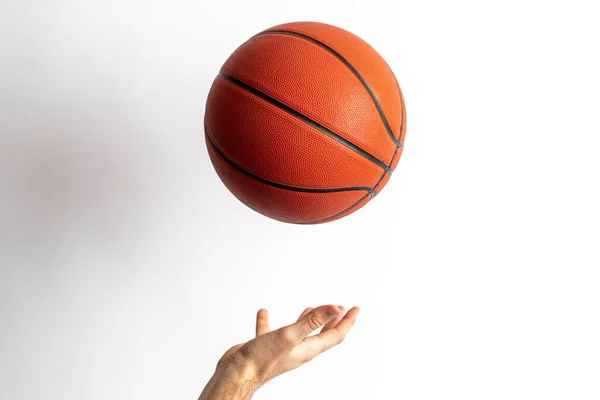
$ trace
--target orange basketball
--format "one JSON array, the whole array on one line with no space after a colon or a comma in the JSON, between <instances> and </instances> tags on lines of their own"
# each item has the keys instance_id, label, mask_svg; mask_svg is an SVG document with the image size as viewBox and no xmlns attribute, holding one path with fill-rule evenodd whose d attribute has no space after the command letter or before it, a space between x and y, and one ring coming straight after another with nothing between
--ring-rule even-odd
<instances>
[{"instance_id":1,"label":"orange basketball","mask_svg":"<svg viewBox=\"0 0 600 400\"><path fill-rule=\"evenodd\" d=\"M275 26L254 36L237 48L222 67L211 88L206 104L205 133L208 150L213 166L226 187L244 204L265 216L288 223L311 224L328 222L344 217L359 209L380 192L389 180L402 152L406 126L405 106L400 88L391 69L379 54L363 40L349 32L333 26L315 22L297 22Z\"/></svg>"}]
</instances>

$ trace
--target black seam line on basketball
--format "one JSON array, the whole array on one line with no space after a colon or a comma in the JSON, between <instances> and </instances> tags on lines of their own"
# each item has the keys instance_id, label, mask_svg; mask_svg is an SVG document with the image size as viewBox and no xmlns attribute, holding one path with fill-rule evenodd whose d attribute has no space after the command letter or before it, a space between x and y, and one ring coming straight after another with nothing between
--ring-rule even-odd
<instances>
[{"instance_id":1,"label":"black seam line on basketball","mask_svg":"<svg viewBox=\"0 0 600 400\"><path fill-rule=\"evenodd\" d=\"M389 124L382 108L373 91L364 78L354 66L338 52L324 43L307 35L291 31L279 30L273 30L260 33L254 36L259 36L269 34L281 34L295 36L311 42L321 47L329 52L337 58L352 71L353 74L358 78L369 94L376 107L378 112L387 132L394 144L399 145L400 143L399 138L396 138Z\"/></svg>"},{"instance_id":2,"label":"black seam line on basketball","mask_svg":"<svg viewBox=\"0 0 600 400\"><path fill-rule=\"evenodd\" d=\"M391 170L388 165L366 151L337 134L327 128L290 107L240 80L223 72L219 72L219 77L220 77L257 96L277 107L285 111L304 122L326 134L339 142L377 165L386 171L390 171Z\"/></svg>"},{"instance_id":3,"label":"black seam line on basketball","mask_svg":"<svg viewBox=\"0 0 600 400\"><path fill-rule=\"evenodd\" d=\"M401 116L400 131L398 139L401 139L403 126L404 126L405 118L404 108L405 108L404 100L400 86L396 77L388 63L384 60L383 60L388 68L391 74L394 79L397 89L400 101L401 111Z\"/></svg>"},{"instance_id":4,"label":"black seam line on basketball","mask_svg":"<svg viewBox=\"0 0 600 400\"><path fill-rule=\"evenodd\" d=\"M379 184L385 176L386 172L384 172L380 178L374 186L370 193L369 192L347 208L328 217L313 221L298 223L304 225L315 224L319 223L326 222L339 216L349 211L355 207L369 195L371 195L371 199L375 198L376 193L376 189ZM398 150L404 145L404 142L400 142L400 144L396 146L396 148L393 154L390 163L390 167L393 161ZM403 112L403 117L402 122L400 128L400 133L404 129L405 117ZM398 87L402 102L404 101L399 85L396 80Z\"/></svg>"},{"instance_id":5,"label":"black seam line on basketball","mask_svg":"<svg viewBox=\"0 0 600 400\"><path fill-rule=\"evenodd\" d=\"M310 193L328 193L352 191L365 191L369 193L373 190L371 187L362 186L334 188L305 188L286 185L270 181L260 177L246 170L234 162L216 145L207 127L205 127L205 132L215 151L227 162L233 167L244 174L262 183L281 189L299 192Z\"/></svg>"},{"instance_id":6,"label":"black seam line on basketball","mask_svg":"<svg viewBox=\"0 0 600 400\"><path fill-rule=\"evenodd\" d=\"M405 124L406 115L405 110L405 104L403 94L397 79L395 75L391 69L388 64L388 68L391 72L395 82L397 89L400 101L401 111L401 116L400 133L399 138L403 137L402 136L402 132ZM403 145L404 142L399 142Z\"/></svg>"},{"instance_id":7,"label":"black seam line on basketball","mask_svg":"<svg viewBox=\"0 0 600 400\"><path fill-rule=\"evenodd\" d=\"M343 210L336 213L330 216L317 220L307 222L303 222L299 223L305 225L316 224L329 221L329 220L334 219L339 216L349 211L354 208L362 201L368 196L371 195L371 199L374 198L373 192L374 194L375 188L370 192L361 197L361 198L351 205ZM388 172L384 172L377 183L376 186L379 184Z\"/></svg>"},{"instance_id":8,"label":"black seam line on basketball","mask_svg":"<svg viewBox=\"0 0 600 400\"><path fill-rule=\"evenodd\" d=\"M326 222L339 216L349 211L355 207L368 196L371 195L371 200L375 195L376 187L380 184L383 179L388 172L384 172L376 183L371 191L363 196L358 200L347 208L332 215L321 219L307 222L297 223L303 225L316 224ZM398 149L403 146L397 146L393 154L390 166L394 158L397 153Z\"/></svg>"}]
</instances>

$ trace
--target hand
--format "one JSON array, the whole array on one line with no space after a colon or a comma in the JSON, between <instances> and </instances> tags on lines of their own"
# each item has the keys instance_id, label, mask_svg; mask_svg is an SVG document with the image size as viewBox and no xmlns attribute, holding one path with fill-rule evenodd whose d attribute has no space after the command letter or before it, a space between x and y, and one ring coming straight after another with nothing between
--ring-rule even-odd
<instances>
[{"instance_id":1,"label":"hand","mask_svg":"<svg viewBox=\"0 0 600 400\"><path fill-rule=\"evenodd\" d=\"M264 309L258 310L256 326L256 337L248 342L235 345L226 352L218 362L215 376L232 377L221 379L230 381L223 384L232 388L227 390L228 394L234 392L232 380L239 380L241 385L255 387L252 391L268 381L281 374L297 368L332 347L341 343L354 324L360 311L358 307L351 308L344 316L345 309L341 306L326 305L315 308L306 308L295 323L270 332L268 312ZM219 378L212 377L210 384L217 388ZM312 336L308 335L322 326L319 334ZM207 394L206 399L218 399ZM241 396L238 398L250 398Z\"/></svg>"}]
</instances>

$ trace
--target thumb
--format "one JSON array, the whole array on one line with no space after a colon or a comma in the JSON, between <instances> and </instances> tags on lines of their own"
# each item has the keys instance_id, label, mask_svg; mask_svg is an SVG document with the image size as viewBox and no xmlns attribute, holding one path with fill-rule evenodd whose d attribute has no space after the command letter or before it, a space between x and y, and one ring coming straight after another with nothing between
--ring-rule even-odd
<instances>
[{"instance_id":1,"label":"thumb","mask_svg":"<svg viewBox=\"0 0 600 400\"><path fill-rule=\"evenodd\" d=\"M323 326L338 315L339 315L340 311L338 307L334 305L325 305L316 308L304 316L291 326L293 332L297 343L303 340L307 335Z\"/></svg>"}]
</instances>

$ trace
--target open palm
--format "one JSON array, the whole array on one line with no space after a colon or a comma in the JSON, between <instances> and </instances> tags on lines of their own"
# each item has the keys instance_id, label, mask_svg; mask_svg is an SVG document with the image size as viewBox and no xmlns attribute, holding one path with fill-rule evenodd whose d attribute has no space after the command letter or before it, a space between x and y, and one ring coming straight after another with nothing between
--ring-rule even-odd
<instances>
[{"instance_id":1,"label":"open palm","mask_svg":"<svg viewBox=\"0 0 600 400\"><path fill-rule=\"evenodd\" d=\"M297 368L327 350L341 343L354 324L360 311L358 307L354 307L344 314L345 310L343 306L324 305L316 308L306 308L295 323L273 331L269 327L269 316L267 310L262 309L257 313L256 330L256 337L248 342L239 344L229 349L223 356L216 367L227 362L239 363L252 368L253 374L263 383L281 374ZM309 334L322 327L320 333L309 337Z\"/></svg>"}]
</instances>

